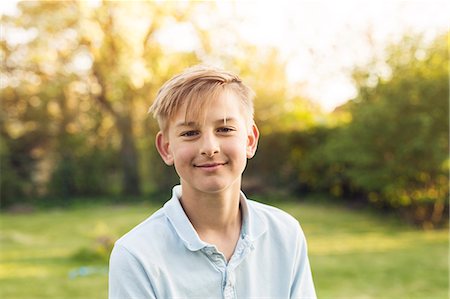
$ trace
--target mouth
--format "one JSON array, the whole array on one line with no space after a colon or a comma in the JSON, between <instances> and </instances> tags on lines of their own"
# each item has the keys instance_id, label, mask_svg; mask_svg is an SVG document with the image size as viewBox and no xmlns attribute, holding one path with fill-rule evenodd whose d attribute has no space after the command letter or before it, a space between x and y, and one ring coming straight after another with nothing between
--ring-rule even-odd
<instances>
[{"instance_id":1,"label":"mouth","mask_svg":"<svg viewBox=\"0 0 450 299\"><path fill-rule=\"evenodd\" d=\"M196 164L193 165L198 168L209 169L214 169L227 164L226 162L216 162L212 163Z\"/></svg>"}]
</instances>

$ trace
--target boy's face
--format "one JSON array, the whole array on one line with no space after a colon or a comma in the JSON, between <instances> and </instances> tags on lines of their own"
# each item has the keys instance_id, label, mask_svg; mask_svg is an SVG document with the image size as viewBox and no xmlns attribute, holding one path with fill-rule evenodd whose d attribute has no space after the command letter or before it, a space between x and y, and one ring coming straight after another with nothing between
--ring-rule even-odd
<instances>
[{"instance_id":1,"label":"boy's face","mask_svg":"<svg viewBox=\"0 0 450 299\"><path fill-rule=\"evenodd\" d=\"M156 142L158 150L166 164L174 166L180 178L184 190L187 188L194 192L209 193L221 192L233 187L240 188L242 174L246 166L247 159L252 157L255 153L259 134L255 124L249 125L245 110L242 106L239 99L233 92L224 92L205 109L204 116L199 119L185 119L186 113L186 107L182 107L170 121L169 126L165 133L158 133Z\"/></svg>"}]
</instances>

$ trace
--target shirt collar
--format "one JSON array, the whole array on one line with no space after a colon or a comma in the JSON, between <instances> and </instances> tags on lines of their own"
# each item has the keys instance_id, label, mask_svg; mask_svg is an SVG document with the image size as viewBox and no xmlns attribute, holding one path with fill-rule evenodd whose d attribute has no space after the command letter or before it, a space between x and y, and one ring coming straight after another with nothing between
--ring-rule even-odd
<instances>
[{"instance_id":1,"label":"shirt collar","mask_svg":"<svg viewBox=\"0 0 450 299\"><path fill-rule=\"evenodd\" d=\"M172 224L176 232L184 244L189 250L196 251L210 245L209 244L201 240L184 211L179 200L182 194L182 190L180 185L178 185L173 188L172 197L164 206L164 211L171 224ZM267 230L267 225L258 214L251 205L248 204L248 201L243 192L240 192L240 204L243 217L241 232L241 237L252 243Z\"/></svg>"}]
</instances>

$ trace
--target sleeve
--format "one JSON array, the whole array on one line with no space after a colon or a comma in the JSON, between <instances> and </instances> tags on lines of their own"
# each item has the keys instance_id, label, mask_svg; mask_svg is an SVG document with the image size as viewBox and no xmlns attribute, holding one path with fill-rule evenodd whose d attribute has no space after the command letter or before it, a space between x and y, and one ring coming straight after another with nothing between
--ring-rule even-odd
<instances>
[{"instance_id":1,"label":"sleeve","mask_svg":"<svg viewBox=\"0 0 450 299\"><path fill-rule=\"evenodd\" d=\"M317 298L313 281L312 276L310 265L307 252L307 245L305 237L302 230L299 225L298 230L296 244L296 254L293 272L293 277L291 286L290 297L292 299L315 299Z\"/></svg>"},{"instance_id":2,"label":"sleeve","mask_svg":"<svg viewBox=\"0 0 450 299\"><path fill-rule=\"evenodd\" d=\"M141 298L150 299L156 298L155 294L148 276L141 263L125 248L117 244L113 248L110 259L109 274L109 299Z\"/></svg>"}]
</instances>

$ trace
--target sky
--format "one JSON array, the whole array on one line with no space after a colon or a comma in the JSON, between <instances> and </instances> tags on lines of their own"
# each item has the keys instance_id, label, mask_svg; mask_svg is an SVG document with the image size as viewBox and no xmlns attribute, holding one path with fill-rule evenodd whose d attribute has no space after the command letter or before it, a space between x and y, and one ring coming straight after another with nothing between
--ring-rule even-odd
<instances>
[{"instance_id":1,"label":"sky","mask_svg":"<svg viewBox=\"0 0 450 299\"><path fill-rule=\"evenodd\" d=\"M404 33L423 33L430 42L438 34L449 30L450 13L450 1L388 1L384 0L372 1L359 0L355 1L343 0L339 1L291 1L247 2L240 3L238 14L244 15L247 24L241 30L247 39L262 45L277 45L288 60L287 73L291 82L307 82L305 93L321 105L326 112L354 97L356 92L349 76L350 70L356 65L364 65L373 55L380 56L387 43L399 41Z\"/></svg>"},{"instance_id":2,"label":"sky","mask_svg":"<svg viewBox=\"0 0 450 299\"><path fill-rule=\"evenodd\" d=\"M371 1L367 0L313 1L296 1L275 0L271 1L233 1L223 1L217 2L221 16L231 21L240 19L239 33L243 39L260 46L274 46L278 48L283 58L287 60L287 75L291 83L302 83L302 93L318 103L326 111L331 111L337 106L354 97L356 92L349 76L350 70L357 65L362 65L374 55L381 55L383 49L387 43L398 41L404 33L423 33L430 40L438 34L449 30L449 21L450 1L434 0L407 1L401 0L385 0ZM14 14L17 1L7 0L0 3L0 13Z\"/></svg>"}]
</instances>

